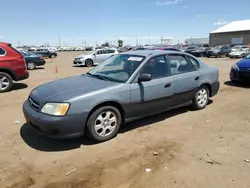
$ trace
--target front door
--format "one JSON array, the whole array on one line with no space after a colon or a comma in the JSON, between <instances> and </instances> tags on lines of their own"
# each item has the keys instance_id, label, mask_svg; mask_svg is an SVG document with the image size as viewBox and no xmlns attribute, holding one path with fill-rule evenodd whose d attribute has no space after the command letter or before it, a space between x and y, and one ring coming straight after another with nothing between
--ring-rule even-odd
<instances>
[{"instance_id":1,"label":"front door","mask_svg":"<svg viewBox=\"0 0 250 188\"><path fill-rule=\"evenodd\" d=\"M173 87L172 85L173 79L170 75L170 69L168 68L165 56L158 56L153 58L144 66L140 72L140 74L149 74L152 76L152 80L147 82L136 82L131 84L131 102L130 109L128 113L128 118L138 117L142 117L147 115L154 114L164 111L172 106Z\"/></svg>"},{"instance_id":2,"label":"front door","mask_svg":"<svg viewBox=\"0 0 250 188\"><path fill-rule=\"evenodd\" d=\"M174 105L180 105L192 101L193 98L197 89L200 85L200 78L198 70L199 66L199 63L193 58L189 56L178 54L169 54L168 57L171 67L171 73L174 77L173 86L174 98L174 102L173 100Z\"/></svg>"}]
</instances>

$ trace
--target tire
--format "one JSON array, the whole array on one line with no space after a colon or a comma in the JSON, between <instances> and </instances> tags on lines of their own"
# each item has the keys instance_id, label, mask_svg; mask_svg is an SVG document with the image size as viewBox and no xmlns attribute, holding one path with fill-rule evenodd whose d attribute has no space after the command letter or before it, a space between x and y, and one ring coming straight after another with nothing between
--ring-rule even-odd
<instances>
[{"instance_id":1,"label":"tire","mask_svg":"<svg viewBox=\"0 0 250 188\"><path fill-rule=\"evenodd\" d=\"M51 58L55 58L56 56L52 54L50 57Z\"/></svg>"},{"instance_id":2,"label":"tire","mask_svg":"<svg viewBox=\"0 0 250 188\"><path fill-rule=\"evenodd\" d=\"M32 61L28 61L30 62L27 62L27 69L30 70L34 70L36 68L36 64Z\"/></svg>"},{"instance_id":3,"label":"tire","mask_svg":"<svg viewBox=\"0 0 250 188\"><path fill-rule=\"evenodd\" d=\"M199 110L205 108L208 103L209 99L209 91L207 87L205 86L201 86L196 92L192 102L193 106L194 109Z\"/></svg>"},{"instance_id":4,"label":"tire","mask_svg":"<svg viewBox=\"0 0 250 188\"><path fill-rule=\"evenodd\" d=\"M112 106L103 106L98 109L92 113L87 122L87 136L92 140L96 142L103 142L111 139L115 137L117 134L120 128L122 121L122 117L120 111L116 108ZM105 135L100 135L102 134L107 134Z\"/></svg>"},{"instance_id":5,"label":"tire","mask_svg":"<svg viewBox=\"0 0 250 188\"><path fill-rule=\"evenodd\" d=\"M11 90L13 86L13 81L12 77L8 74L4 72L0 72L0 93L6 92Z\"/></svg>"},{"instance_id":6,"label":"tire","mask_svg":"<svg viewBox=\"0 0 250 188\"><path fill-rule=\"evenodd\" d=\"M87 59L85 62L85 65L88 67L92 67L93 65L93 61L91 59Z\"/></svg>"}]
</instances>

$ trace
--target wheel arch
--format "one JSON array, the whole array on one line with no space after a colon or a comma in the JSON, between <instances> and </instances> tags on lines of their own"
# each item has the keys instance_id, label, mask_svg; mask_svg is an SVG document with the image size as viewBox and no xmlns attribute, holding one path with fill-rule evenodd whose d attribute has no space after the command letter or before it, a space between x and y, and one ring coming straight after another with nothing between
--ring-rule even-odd
<instances>
[{"instance_id":1,"label":"wheel arch","mask_svg":"<svg viewBox=\"0 0 250 188\"><path fill-rule=\"evenodd\" d=\"M209 92L209 97L213 96L212 95L212 89L211 84L207 83L203 83L203 85L202 83L200 87L205 86L208 88Z\"/></svg>"},{"instance_id":2,"label":"wheel arch","mask_svg":"<svg viewBox=\"0 0 250 188\"><path fill-rule=\"evenodd\" d=\"M122 120L123 123L125 120L125 111L121 104L119 102L113 101L107 101L103 102L99 104L98 104L93 108L92 109L88 115L86 122L86 125L92 113L96 110L104 106L112 106L118 109L121 114Z\"/></svg>"},{"instance_id":3,"label":"wheel arch","mask_svg":"<svg viewBox=\"0 0 250 188\"><path fill-rule=\"evenodd\" d=\"M14 81L15 79L15 75L11 70L4 68L0 68L0 72L3 72L9 74Z\"/></svg>"}]
</instances>

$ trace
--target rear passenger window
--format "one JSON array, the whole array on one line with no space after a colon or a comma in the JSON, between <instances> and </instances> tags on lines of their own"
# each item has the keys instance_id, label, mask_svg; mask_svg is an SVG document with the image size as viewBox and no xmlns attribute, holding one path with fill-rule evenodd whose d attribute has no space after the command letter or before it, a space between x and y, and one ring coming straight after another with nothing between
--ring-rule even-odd
<instances>
[{"instance_id":1,"label":"rear passenger window","mask_svg":"<svg viewBox=\"0 0 250 188\"><path fill-rule=\"evenodd\" d=\"M199 67L199 65L198 61L191 57L188 57L193 66L194 66L194 67L196 71Z\"/></svg>"},{"instance_id":2,"label":"rear passenger window","mask_svg":"<svg viewBox=\"0 0 250 188\"><path fill-rule=\"evenodd\" d=\"M168 55L170 63L171 71L172 75L184 73L188 72L195 71L195 69L193 65L188 61L186 60L185 56L180 55L176 54L177 55Z\"/></svg>"},{"instance_id":3,"label":"rear passenger window","mask_svg":"<svg viewBox=\"0 0 250 188\"><path fill-rule=\"evenodd\" d=\"M109 54L110 53L115 53L115 50L107 50Z\"/></svg>"},{"instance_id":4,"label":"rear passenger window","mask_svg":"<svg viewBox=\"0 0 250 188\"><path fill-rule=\"evenodd\" d=\"M4 55L5 53L5 49L4 51L1 47L0 50L0 55Z\"/></svg>"}]
</instances>

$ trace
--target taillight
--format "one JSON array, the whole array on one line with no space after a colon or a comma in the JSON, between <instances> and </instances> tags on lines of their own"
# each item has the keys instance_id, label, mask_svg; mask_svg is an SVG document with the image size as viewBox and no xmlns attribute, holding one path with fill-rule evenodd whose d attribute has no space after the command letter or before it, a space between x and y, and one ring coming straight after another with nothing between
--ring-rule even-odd
<instances>
[{"instance_id":1,"label":"taillight","mask_svg":"<svg viewBox=\"0 0 250 188\"><path fill-rule=\"evenodd\" d=\"M17 61L19 64L23 64L27 69L27 66L24 58L18 58Z\"/></svg>"},{"instance_id":2,"label":"taillight","mask_svg":"<svg viewBox=\"0 0 250 188\"><path fill-rule=\"evenodd\" d=\"M45 58L42 56L39 58L42 60Z\"/></svg>"}]
</instances>

